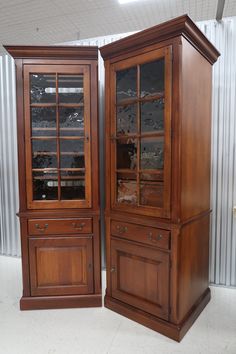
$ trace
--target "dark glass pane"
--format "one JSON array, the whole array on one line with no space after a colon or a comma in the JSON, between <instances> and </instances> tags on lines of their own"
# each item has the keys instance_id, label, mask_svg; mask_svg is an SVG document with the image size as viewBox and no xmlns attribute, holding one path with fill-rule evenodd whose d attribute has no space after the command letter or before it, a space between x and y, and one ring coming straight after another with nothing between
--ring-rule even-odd
<instances>
[{"instance_id":1,"label":"dark glass pane","mask_svg":"<svg viewBox=\"0 0 236 354\"><path fill-rule=\"evenodd\" d=\"M71 180L65 179L67 180L61 180L61 199L66 200L84 200L85 198L85 181L80 179L81 180Z\"/></svg>"},{"instance_id":2,"label":"dark glass pane","mask_svg":"<svg viewBox=\"0 0 236 354\"><path fill-rule=\"evenodd\" d=\"M57 150L57 148L56 139L42 139L38 140L34 139L32 141L32 151L35 152L56 152Z\"/></svg>"},{"instance_id":3,"label":"dark glass pane","mask_svg":"<svg viewBox=\"0 0 236 354\"><path fill-rule=\"evenodd\" d=\"M156 61L141 65L140 68L140 77L141 97L143 97L151 95L163 94L164 92L164 72L165 67L164 58L163 58Z\"/></svg>"},{"instance_id":4,"label":"dark glass pane","mask_svg":"<svg viewBox=\"0 0 236 354\"><path fill-rule=\"evenodd\" d=\"M117 135L133 133L136 133L136 124L137 126L136 120L136 116L137 106L135 105L128 105L124 106L118 106L117 109Z\"/></svg>"},{"instance_id":5,"label":"dark glass pane","mask_svg":"<svg viewBox=\"0 0 236 354\"><path fill-rule=\"evenodd\" d=\"M137 67L133 67L128 69L117 71L116 76L116 87L117 101L124 99L136 97L137 95Z\"/></svg>"},{"instance_id":6,"label":"dark glass pane","mask_svg":"<svg viewBox=\"0 0 236 354\"><path fill-rule=\"evenodd\" d=\"M64 152L84 152L84 140L78 140L60 139L60 149L61 153Z\"/></svg>"},{"instance_id":7,"label":"dark glass pane","mask_svg":"<svg viewBox=\"0 0 236 354\"><path fill-rule=\"evenodd\" d=\"M57 200L58 198L58 191L57 172L55 171L44 171L42 172L33 172L33 199L36 200Z\"/></svg>"},{"instance_id":8,"label":"dark glass pane","mask_svg":"<svg viewBox=\"0 0 236 354\"><path fill-rule=\"evenodd\" d=\"M83 107L75 108L67 108L63 107L65 108L59 108L60 129L60 135L63 136L84 136L84 112Z\"/></svg>"},{"instance_id":9,"label":"dark glass pane","mask_svg":"<svg viewBox=\"0 0 236 354\"><path fill-rule=\"evenodd\" d=\"M137 185L136 178L135 178L131 176L124 176L126 175L121 176L121 174L118 174L117 179L117 202L123 204L129 204L133 205L137 204Z\"/></svg>"},{"instance_id":10,"label":"dark glass pane","mask_svg":"<svg viewBox=\"0 0 236 354\"><path fill-rule=\"evenodd\" d=\"M31 103L55 103L56 101L56 76L53 74L31 74L30 77L30 87L31 99Z\"/></svg>"},{"instance_id":11,"label":"dark glass pane","mask_svg":"<svg viewBox=\"0 0 236 354\"><path fill-rule=\"evenodd\" d=\"M164 99L161 99L153 101L147 102L141 104L141 131L142 133L160 131L164 129Z\"/></svg>"},{"instance_id":12,"label":"dark glass pane","mask_svg":"<svg viewBox=\"0 0 236 354\"><path fill-rule=\"evenodd\" d=\"M82 103L83 101L84 94L83 83L83 75L59 75L58 80L58 87L59 103Z\"/></svg>"},{"instance_id":13,"label":"dark glass pane","mask_svg":"<svg viewBox=\"0 0 236 354\"><path fill-rule=\"evenodd\" d=\"M43 107L34 107L32 108L31 109L31 118L32 136L55 136L56 134L56 110L55 108Z\"/></svg>"},{"instance_id":14,"label":"dark glass pane","mask_svg":"<svg viewBox=\"0 0 236 354\"><path fill-rule=\"evenodd\" d=\"M154 141L154 139L141 139L141 152L140 150L141 156L140 155L141 162L141 169L163 169L164 161L164 143L163 138L156 139L156 137Z\"/></svg>"},{"instance_id":15,"label":"dark glass pane","mask_svg":"<svg viewBox=\"0 0 236 354\"><path fill-rule=\"evenodd\" d=\"M141 178L140 185L140 204L148 206L159 207L163 207L163 183L161 182L156 181L155 175L151 175L147 180Z\"/></svg>"},{"instance_id":16,"label":"dark glass pane","mask_svg":"<svg viewBox=\"0 0 236 354\"><path fill-rule=\"evenodd\" d=\"M57 168L57 158L56 154L54 155L41 154L33 153L32 162L32 168L34 169L41 168L39 169L46 168Z\"/></svg>"},{"instance_id":17,"label":"dark glass pane","mask_svg":"<svg viewBox=\"0 0 236 354\"><path fill-rule=\"evenodd\" d=\"M130 139L119 139L117 142L117 169L129 169L133 170L136 169L137 157L137 141L134 139L128 138Z\"/></svg>"},{"instance_id":18,"label":"dark glass pane","mask_svg":"<svg viewBox=\"0 0 236 354\"><path fill-rule=\"evenodd\" d=\"M84 155L72 155L64 154L66 155L61 155L61 160L60 164L61 168L84 168L85 166L85 162Z\"/></svg>"}]
</instances>

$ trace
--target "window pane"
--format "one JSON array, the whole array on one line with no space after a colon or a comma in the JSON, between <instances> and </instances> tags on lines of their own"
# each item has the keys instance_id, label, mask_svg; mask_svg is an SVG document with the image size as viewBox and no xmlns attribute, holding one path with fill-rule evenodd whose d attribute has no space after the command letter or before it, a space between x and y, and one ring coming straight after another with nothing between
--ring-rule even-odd
<instances>
[{"instance_id":1,"label":"window pane","mask_svg":"<svg viewBox=\"0 0 236 354\"><path fill-rule=\"evenodd\" d=\"M60 149L61 153L66 152L71 152L76 153L78 152L83 153L84 151L84 142L83 138L82 140L63 139L60 139Z\"/></svg>"},{"instance_id":2,"label":"window pane","mask_svg":"<svg viewBox=\"0 0 236 354\"><path fill-rule=\"evenodd\" d=\"M33 199L36 200L54 200L58 199L58 188L57 175L57 171L53 170L55 171L47 171L33 172Z\"/></svg>"},{"instance_id":3,"label":"window pane","mask_svg":"<svg viewBox=\"0 0 236 354\"><path fill-rule=\"evenodd\" d=\"M61 154L61 160L60 164L61 168L83 168L85 167L85 163L84 154L73 154L75 155L67 154Z\"/></svg>"},{"instance_id":4,"label":"window pane","mask_svg":"<svg viewBox=\"0 0 236 354\"><path fill-rule=\"evenodd\" d=\"M116 76L116 88L117 102L120 100L129 98L133 98L137 96L137 69L136 67L132 67L132 68L119 71L117 71Z\"/></svg>"},{"instance_id":5,"label":"window pane","mask_svg":"<svg viewBox=\"0 0 236 354\"><path fill-rule=\"evenodd\" d=\"M137 127L137 122L136 124L137 119L136 116L137 106L136 104L134 105L118 106L117 109L117 135L127 134L132 133L136 133Z\"/></svg>"},{"instance_id":6,"label":"window pane","mask_svg":"<svg viewBox=\"0 0 236 354\"><path fill-rule=\"evenodd\" d=\"M136 175L134 174L130 174L118 173L117 176L117 202L123 204L127 204L136 205L137 203L137 186Z\"/></svg>"},{"instance_id":7,"label":"window pane","mask_svg":"<svg viewBox=\"0 0 236 354\"><path fill-rule=\"evenodd\" d=\"M141 151L140 149L141 157L140 155L141 163L141 169L163 169L164 163L164 142L163 138L158 138L153 139L141 139Z\"/></svg>"},{"instance_id":8,"label":"window pane","mask_svg":"<svg viewBox=\"0 0 236 354\"><path fill-rule=\"evenodd\" d=\"M38 108L34 107L32 108L31 109L31 118L32 136L55 136L56 134L56 108L40 107Z\"/></svg>"},{"instance_id":9,"label":"window pane","mask_svg":"<svg viewBox=\"0 0 236 354\"><path fill-rule=\"evenodd\" d=\"M60 135L63 136L84 136L84 111L83 107L78 107L80 108L59 108L60 129Z\"/></svg>"},{"instance_id":10,"label":"window pane","mask_svg":"<svg viewBox=\"0 0 236 354\"><path fill-rule=\"evenodd\" d=\"M52 152L56 153L57 149L56 139L42 139L38 140L34 139L32 141L32 152Z\"/></svg>"},{"instance_id":11,"label":"window pane","mask_svg":"<svg viewBox=\"0 0 236 354\"><path fill-rule=\"evenodd\" d=\"M59 75L58 78L58 87L59 103L82 103L83 101L84 96L83 79L83 75Z\"/></svg>"},{"instance_id":12,"label":"window pane","mask_svg":"<svg viewBox=\"0 0 236 354\"><path fill-rule=\"evenodd\" d=\"M158 207L163 207L163 182L156 181L155 175L150 175L148 179L141 177L140 186L140 204L149 206Z\"/></svg>"},{"instance_id":13,"label":"window pane","mask_svg":"<svg viewBox=\"0 0 236 354\"><path fill-rule=\"evenodd\" d=\"M137 141L134 139L128 138L130 139L119 139L117 142L117 169L129 169L133 170L136 169L137 157Z\"/></svg>"},{"instance_id":14,"label":"window pane","mask_svg":"<svg viewBox=\"0 0 236 354\"><path fill-rule=\"evenodd\" d=\"M141 105L141 132L144 133L149 132L162 131L164 128L164 100L163 98L158 100L147 102L143 102Z\"/></svg>"},{"instance_id":15,"label":"window pane","mask_svg":"<svg viewBox=\"0 0 236 354\"><path fill-rule=\"evenodd\" d=\"M31 99L31 103L56 103L56 78L55 74L31 74L30 77L30 87Z\"/></svg>"},{"instance_id":16,"label":"window pane","mask_svg":"<svg viewBox=\"0 0 236 354\"><path fill-rule=\"evenodd\" d=\"M85 173L82 171L77 171L69 170L71 171L64 170L62 171L61 172L61 199L64 200L85 200Z\"/></svg>"},{"instance_id":17,"label":"window pane","mask_svg":"<svg viewBox=\"0 0 236 354\"><path fill-rule=\"evenodd\" d=\"M165 67L164 58L163 58L156 61L141 65L140 68L140 79L141 93L140 91L141 97L143 97L152 95L163 94L164 92L164 69Z\"/></svg>"}]
</instances>

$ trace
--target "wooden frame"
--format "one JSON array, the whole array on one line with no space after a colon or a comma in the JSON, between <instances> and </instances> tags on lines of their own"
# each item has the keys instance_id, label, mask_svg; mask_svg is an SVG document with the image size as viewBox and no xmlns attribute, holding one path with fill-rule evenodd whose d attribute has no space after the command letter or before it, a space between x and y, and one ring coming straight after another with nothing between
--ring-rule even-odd
<instances>
[{"instance_id":1,"label":"wooden frame","mask_svg":"<svg viewBox=\"0 0 236 354\"><path fill-rule=\"evenodd\" d=\"M20 301L20 308L24 310L48 308L83 307L102 306L101 290L100 231L99 180L98 128L97 71L98 47L42 46L5 46L6 50L14 57L16 65L17 103L17 120L18 142L20 209L18 215L20 217L22 256L23 288L23 295ZM44 72L71 73L75 74L82 73L86 76L84 103L87 108L85 118L87 122L85 135L86 139L86 168L88 172L86 182L86 197L84 201L79 200L58 202L52 201L45 202L32 200L31 173L31 155L29 109L29 72ZM37 267L40 266L41 284L45 275L45 283L48 276L43 269L47 269L47 262L55 262L55 268L64 265L67 270L67 288L63 284L63 275L55 287L49 287L37 289ZM77 264L80 253L79 248L84 241L90 248L83 254L82 259L88 258L89 262L81 261L82 274L89 273L89 278L88 286L73 286L73 280L78 281L79 271L73 277L73 267ZM43 265L38 264L35 252L38 245L43 246L47 250ZM60 250L63 245L70 247L63 251L60 259ZM52 281L56 280L57 274L53 273ZM55 252L51 253L50 248L54 248ZM58 127L58 113L57 115L57 129ZM90 269L85 270L88 264Z\"/></svg>"},{"instance_id":2,"label":"wooden frame","mask_svg":"<svg viewBox=\"0 0 236 354\"><path fill-rule=\"evenodd\" d=\"M209 301L211 296L208 284L208 264L209 260L210 170L211 75L212 65L220 54L187 15L185 15L104 46L100 50L105 63L106 135L106 244L107 268L107 285L105 299L105 306L125 316L159 332L175 340L180 341ZM116 156L114 147L111 148L110 137L114 138L115 125L114 121L115 91L114 76L116 70L137 65L142 57L151 62L159 57L160 53L164 53L167 59L165 87L169 93L166 103L167 129L165 138L167 142L165 173L169 172L166 183L164 208L142 208L114 203L115 191L115 176ZM149 267L149 272L140 281L150 283L154 286L145 290L137 281L139 274L145 274L146 264L161 256L164 260L166 255L170 258L167 264L169 277L165 276L158 289L157 271ZM157 304L161 294L165 294L168 304L163 314ZM122 252L129 254L129 260L120 262L116 258L117 248L122 248ZM156 288L160 291L152 298ZM126 264L125 271L122 262Z\"/></svg>"}]
</instances>

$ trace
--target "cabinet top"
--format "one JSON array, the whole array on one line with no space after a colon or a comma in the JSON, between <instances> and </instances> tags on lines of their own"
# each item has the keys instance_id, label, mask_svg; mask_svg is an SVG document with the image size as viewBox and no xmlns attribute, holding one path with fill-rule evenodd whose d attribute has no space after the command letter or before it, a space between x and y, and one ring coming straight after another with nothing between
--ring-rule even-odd
<instances>
[{"instance_id":1,"label":"cabinet top","mask_svg":"<svg viewBox=\"0 0 236 354\"><path fill-rule=\"evenodd\" d=\"M99 48L101 52L102 57L106 60L117 56L124 53L124 51L128 52L148 46L169 39L179 36L183 36L212 64L216 61L220 54L219 52L206 37L188 15L184 15L171 20L157 25L124 38Z\"/></svg>"},{"instance_id":2,"label":"cabinet top","mask_svg":"<svg viewBox=\"0 0 236 354\"><path fill-rule=\"evenodd\" d=\"M98 56L98 46L40 46L18 45L4 45L4 47L9 54L15 59L37 58L42 59L40 58L46 59L50 58L59 59L82 59L97 60Z\"/></svg>"}]
</instances>

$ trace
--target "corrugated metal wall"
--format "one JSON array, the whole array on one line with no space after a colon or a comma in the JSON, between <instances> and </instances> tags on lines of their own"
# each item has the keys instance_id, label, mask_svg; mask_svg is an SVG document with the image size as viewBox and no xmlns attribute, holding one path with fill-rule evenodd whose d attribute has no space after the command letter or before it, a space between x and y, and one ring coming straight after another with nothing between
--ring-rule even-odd
<instances>
[{"instance_id":1,"label":"corrugated metal wall","mask_svg":"<svg viewBox=\"0 0 236 354\"><path fill-rule=\"evenodd\" d=\"M6 55L1 57L0 58L0 223L1 227L0 232L0 253L13 256L20 256L19 224L15 213L18 211L18 176L17 153L16 126L16 108L15 85L15 71L13 59Z\"/></svg>"},{"instance_id":2,"label":"corrugated metal wall","mask_svg":"<svg viewBox=\"0 0 236 354\"><path fill-rule=\"evenodd\" d=\"M236 51L235 47L236 37L236 18L217 23L213 20L198 24L201 29L222 54L213 71L213 119L212 142L212 221L211 244L210 280L214 284L229 286L236 286L236 219L233 215L232 207L236 203L236 113L235 109L236 87ZM16 142L15 121L15 93L14 72L13 63L7 56L0 60L0 70L1 127L0 135L1 171L0 188L1 206L1 246L0 253L18 255L19 251L18 225L15 217L16 205L18 205L17 182ZM100 56L99 61L99 87L100 117L101 196L101 205L104 206L103 144L104 104L104 73L103 62ZM124 34L68 43L79 45L96 45L101 46L123 37L128 34ZM105 264L103 251L103 265ZM104 250L104 237L102 244Z\"/></svg>"}]
</instances>

